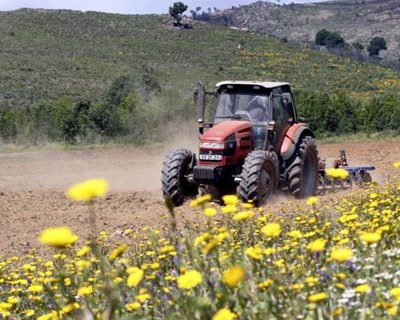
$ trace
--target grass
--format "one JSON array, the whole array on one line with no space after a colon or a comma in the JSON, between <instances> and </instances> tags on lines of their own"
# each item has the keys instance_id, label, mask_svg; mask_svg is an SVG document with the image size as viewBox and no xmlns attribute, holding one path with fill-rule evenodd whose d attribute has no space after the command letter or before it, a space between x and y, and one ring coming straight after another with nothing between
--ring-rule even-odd
<instances>
[{"instance_id":1,"label":"grass","mask_svg":"<svg viewBox=\"0 0 400 320\"><path fill-rule=\"evenodd\" d=\"M93 233L93 223L86 234L75 235L69 229L49 229L41 234L41 242L49 247L48 251L39 250L25 256L0 258L0 314L5 318L69 319L83 316L107 319L237 319L287 319L368 318L393 319L399 316L400 280L398 273L400 182L397 178L389 184L369 187L365 192L329 200L310 198L304 204L289 202L278 212L238 202L235 196L224 197L225 205L220 207L210 202L207 195L192 201L194 220L178 224L179 209L167 209L159 228L146 227L136 233L129 229L124 230L120 243L112 242L106 232ZM70 196L80 201L82 194L88 203L88 214L93 222L96 215L92 205L93 197L105 195L104 181L101 188L91 180L90 184L75 186ZM400 161L394 165L400 169Z\"/></svg>"},{"instance_id":2,"label":"grass","mask_svg":"<svg viewBox=\"0 0 400 320\"><path fill-rule=\"evenodd\" d=\"M368 98L380 92L398 92L400 88L400 75L388 69L365 63L361 63L281 42L276 38L231 30L223 27L195 22L192 30L179 30L172 28L168 16L159 15L125 15L55 10L22 10L0 13L0 24L2 32L1 44L4 49L0 61L1 72L0 77L1 104L16 107L29 106L41 100L50 100L65 96L76 102L87 99L93 102L100 101L113 80L122 75L131 75L136 81L136 88L143 89L142 76L150 71L150 76L162 86L161 100L167 103L165 108L178 107L182 109L191 102L191 95L197 80L205 80L209 87L223 79L235 79L282 80L291 82L295 89L331 92L341 89L358 98Z\"/></svg>"}]
</instances>

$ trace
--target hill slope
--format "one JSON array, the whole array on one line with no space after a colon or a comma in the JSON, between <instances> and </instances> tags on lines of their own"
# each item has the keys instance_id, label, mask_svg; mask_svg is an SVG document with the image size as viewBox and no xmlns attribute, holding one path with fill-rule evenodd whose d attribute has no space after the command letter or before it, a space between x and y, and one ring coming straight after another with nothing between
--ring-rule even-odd
<instances>
[{"instance_id":1,"label":"hill slope","mask_svg":"<svg viewBox=\"0 0 400 320\"><path fill-rule=\"evenodd\" d=\"M0 44L2 53L0 57L0 105L27 106L44 99L55 99L62 95L77 101L84 99L98 101L114 79L122 75L131 74L137 81L137 86L143 86L143 75L153 78L160 86L168 104L180 104L189 102L194 85L200 78L210 84L222 79L262 79L291 81L296 89L318 90L329 92L342 88L357 96L366 96L381 91L399 92L400 88L400 75L387 69L360 63L288 44L284 44L274 38L232 30L222 27L196 22L191 30L174 29L166 16L120 15L91 12L29 10L25 9L12 12L0 12ZM253 7L265 5L260 2Z\"/></svg>"},{"instance_id":2,"label":"hill slope","mask_svg":"<svg viewBox=\"0 0 400 320\"><path fill-rule=\"evenodd\" d=\"M270 2L259 1L249 5L222 11L199 17L208 21L229 26L243 27L257 32L286 38L292 41L305 42L314 41L316 33L323 28L340 33L348 43L360 42L366 48L370 40L376 36L385 38L388 44L388 52L382 51L382 57L398 60L400 56L398 52L400 45L400 6L397 0L338 0L309 4L292 4L279 6Z\"/></svg>"}]
</instances>

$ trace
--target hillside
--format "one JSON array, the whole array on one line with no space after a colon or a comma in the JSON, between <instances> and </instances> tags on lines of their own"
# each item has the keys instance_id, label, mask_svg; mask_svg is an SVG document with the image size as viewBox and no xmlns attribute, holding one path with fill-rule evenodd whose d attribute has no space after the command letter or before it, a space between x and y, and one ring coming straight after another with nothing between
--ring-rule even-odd
<instances>
[{"instance_id":1,"label":"hillside","mask_svg":"<svg viewBox=\"0 0 400 320\"><path fill-rule=\"evenodd\" d=\"M2 53L0 57L0 105L28 106L42 99L55 99L61 96L71 97L75 101L82 99L98 101L113 80L119 76L129 74L134 76L140 87L144 73L160 84L163 93L174 92L170 97L173 103L181 103L182 97L189 98L196 82L201 78L211 84L221 79L230 78L284 80L292 82L295 87L329 92L342 88L363 96L376 91L389 90L400 91L400 75L386 69L359 63L280 42L274 38L241 32L203 23L195 23L193 30L180 30L171 27L169 18L165 16L121 15L90 12L84 13L75 11L25 10L0 13L0 43ZM239 10L248 10L261 6L270 7L271 5L259 3ZM283 9L289 12L290 5Z\"/></svg>"},{"instance_id":2,"label":"hillside","mask_svg":"<svg viewBox=\"0 0 400 320\"><path fill-rule=\"evenodd\" d=\"M32 10L24 9L11 12L0 12L0 142L36 143L42 140L75 142L84 141L94 142L122 137L140 144L162 140L165 136L165 125L173 121L195 119L197 109L192 100L192 94L198 81L204 80L208 88L222 79L239 79L287 81L293 85L299 113L311 119L314 129L321 133L354 132L358 130L379 131L387 129L398 130L399 111L400 74L390 69L339 57L282 41L276 37L235 30L222 26L192 20L193 29L181 29L173 27L170 18L165 15L126 15L58 10ZM392 93L390 100L380 97ZM352 114L344 119L342 113ZM381 121L382 117L388 118L386 122Z\"/></svg>"},{"instance_id":3,"label":"hillside","mask_svg":"<svg viewBox=\"0 0 400 320\"><path fill-rule=\"evenodd\" d=\"M199 17L208 21L229 26L245 28L264 34L273 35L281 38L285 37L289 40L299 42L313 42L318 31L324 28L328 30L338 32L350 44L358 41L366 48L370 40L376 36L386 38L389 50L380 52L383 58L398 62L400 42L399 34L400 28L400 6L398 0L336 0L332 1L309 4L302 4L278 5L271 2L259 1L249 5L222 11Z\"/></svg>"}]
</instances>

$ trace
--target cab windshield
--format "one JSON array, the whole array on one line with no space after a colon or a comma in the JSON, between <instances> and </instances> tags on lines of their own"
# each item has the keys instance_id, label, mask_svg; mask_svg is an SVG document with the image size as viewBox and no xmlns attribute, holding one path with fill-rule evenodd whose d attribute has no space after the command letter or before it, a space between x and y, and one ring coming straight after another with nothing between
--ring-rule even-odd
<instances>
[{"instance_id":1,"label":"cab windshield","mask_svg":"<svg viewBox=\"0 0 400 320\"><path fill-rule=\"evenodd\" d=\"M252 87L248 88L237 86L230 88L221 88L217 93L215 103L213 124L228 120L237 119L249 120L253 123L260 122L266 122L270 120L269 96L267 92L260 89L256 91Z\"/></svg>"}]
</instances>

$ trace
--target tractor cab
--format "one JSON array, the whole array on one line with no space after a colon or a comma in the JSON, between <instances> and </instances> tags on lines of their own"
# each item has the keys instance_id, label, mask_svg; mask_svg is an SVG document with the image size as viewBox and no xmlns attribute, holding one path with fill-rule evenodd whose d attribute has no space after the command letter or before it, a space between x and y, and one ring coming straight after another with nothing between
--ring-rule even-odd
<instances>
[{"instance_id":1,"label":"tractor cab","mask_svg":"<svg viewBox=\"0 0 400 320\"><path fill-rule=\"evenodd\" d=\"M252 129L252 134L253 150L265 150L272 144L277 152L282 145L284 134L297 119L290 87L288 83L276 82L234 81L224 81L216 84L217 89L214 94L213 105L210 123L206 127L211 128L222 122L231 121L245 121L250 122ZM202 134L204 121L205 106L200 103L199 120L200 133Z\"/></svg>"}]
</instances>

